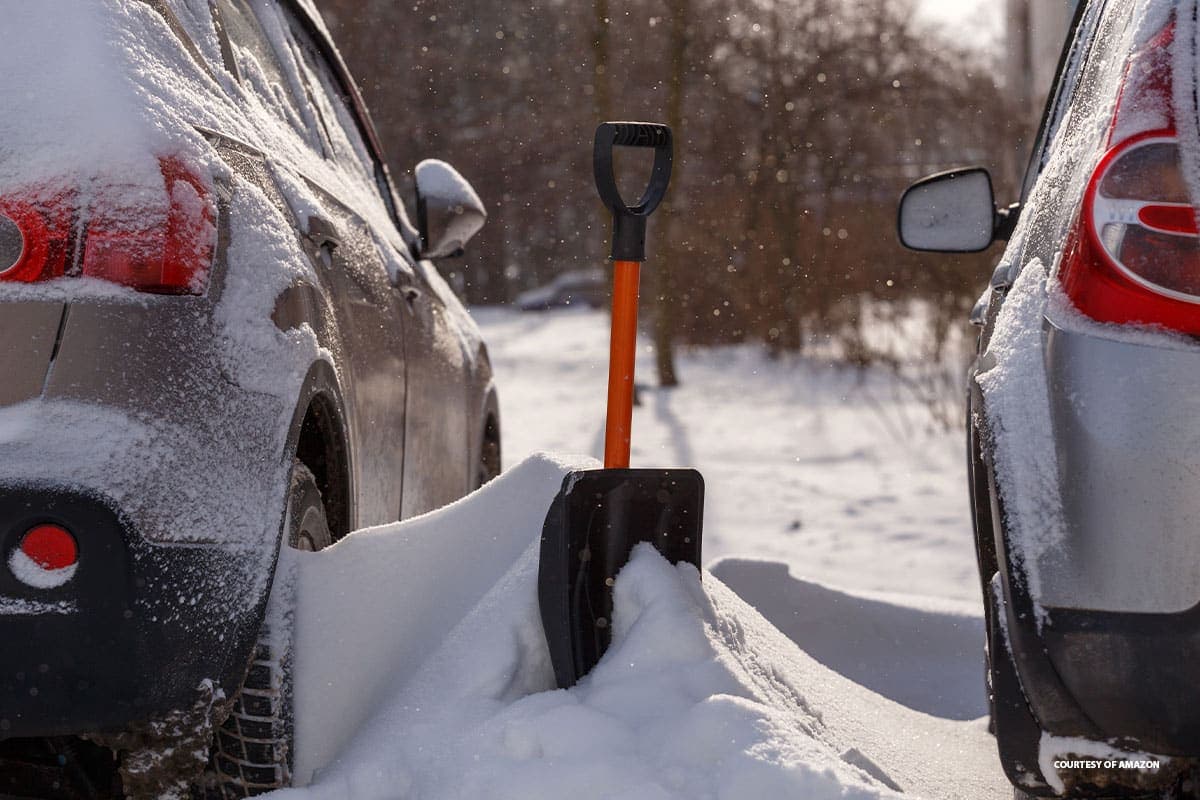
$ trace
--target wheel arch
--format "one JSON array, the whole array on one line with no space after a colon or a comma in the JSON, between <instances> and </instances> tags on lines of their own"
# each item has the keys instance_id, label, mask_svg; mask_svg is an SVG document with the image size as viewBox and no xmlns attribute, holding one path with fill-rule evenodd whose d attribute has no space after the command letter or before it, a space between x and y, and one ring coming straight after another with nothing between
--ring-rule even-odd
<instances>
[{"instance_id":1,"label":"wheel arch","mask_svg":"<svg viewBox=\"0 0 1200 800\"><path fill-rule=\"evenodd\" d=\"M353 474L349 432L346 422L345 405L333 365L325 361L317 361L310 368L300 391L290 430L287 452L300 461L314 473L322 496L334 542L353 530L355 517Z\"/></svg>"},{"instance_id":2,"label":"wheel arch","mask_svg":"<svg viewBox=\"0 0 1200 800\"><path fill-rule=\"evenodd\" d=\"M480 432L479 459L477 466L480 476L476 483L480 485L499 475L502 468L502 444L500 414L497 394L494 384L489 384L485 394Z\"/></svg>"}]
</instances>

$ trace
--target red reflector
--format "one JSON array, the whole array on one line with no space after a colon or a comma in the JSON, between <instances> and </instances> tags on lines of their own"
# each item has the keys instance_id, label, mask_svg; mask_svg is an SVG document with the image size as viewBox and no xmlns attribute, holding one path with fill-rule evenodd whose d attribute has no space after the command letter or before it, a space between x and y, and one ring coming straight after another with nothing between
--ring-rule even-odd
<instances>
[{"instance_id":1,"label":"red reflector","mask_svg":"<svg viewBox=\"0 0 1200 800\"><path fill-rule=\"evenodd\" d=\"M78 558L78 549L74 537L65 529L57 525L43 524L33 528L26 533L20 544L20 551L38 566L46 570L55 570L64 569L75 564Z\"/></svg>"},{"instance_id":2,"label":"red reflector","mask_svg":"<svg viewBox=\"0 0 1200 800\"><path fill-rule=\"evenodd\" d=\"M1159 232L1179 235L1192 236L1200 235L1197 225L1195 208L1189 205L1175 204L1156 204L1143 206L1138 213L1138 219L1143 226Z\"/></svg>"}]
</instances>

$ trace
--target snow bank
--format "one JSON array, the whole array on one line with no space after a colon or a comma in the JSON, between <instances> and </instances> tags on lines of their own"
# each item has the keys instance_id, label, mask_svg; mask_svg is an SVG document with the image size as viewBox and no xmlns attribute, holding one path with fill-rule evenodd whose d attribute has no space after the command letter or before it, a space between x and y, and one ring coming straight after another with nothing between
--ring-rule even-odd
<instances>
[{"instance_id":1,"label":"snow bank","mask_svg":"<svg viewBox=\"0 0 1200 800\"><path fill-rule=\"evenodd\" d=\"M588 465L590 460L568 463L543 454L532 457L466 499L426 515L399 523L359 531L318 554L290 553L298 569L299 592L295 700L298 725L295 769L300 782L330 761L395 688L410 679L430 653L508 571L540 534L545 514L567 470Z\"/></svg>"},{"instance_id":2,"label":"snow bank","mask_svg":"<svg viewBox=\"0 0 1200 800\"><path fill-rule=\"evenodd\" d=\"M356 533L327 551L297 557L301 594L296 700L300 729L296 767L302 780L320 767L311 786L279 792L284 798L606 798L891 797L902 791L923 796L1006 796L991 742L981 723L935 719L873 694L814 661L715 577L669 563L643 545L617 579L613 646L595 670L571 690L556 690L538 612L536 592L538 538L546 508L570 464L539 455L459 503L416 520ZM972 776L946 789L945 776L956 770Z\"/></svg>"},{"instance_id":3,"label":"snow bank","mask_svg":"<svg viewBox=\"0 0 1200 800\"><path fill-rule=\"evenodd\" d=\"M979 603L915 595L843 590L791 575L785 563L728 557L709 566L714 575L817 661L849 679L904 706L937 717L964 721L980 718L988 713L983 674L984 625Z\"/></svg>"},{"instance_id":4,"label":"snow bank","mask_svg":"<svg viewBox=\"0 0 1200 800\"><path fill-rule=\"evenodd\" d=\"M592 797L684 798L811 797L881 797L893 794L860 768L843 762L818 736L822 724L798 690L768 664L781 636L718 582L703 588L695 568L670 566L649 547L641 547L617 581L614 648L591 675L571 691L556 691L536 605L537 547L531 544L473 611L452 632L407 685L391 696L361 733L351 754L331 767L310 790L295 795L316 798L454 797L533 798Z\"/></svg>"}]
</instances>

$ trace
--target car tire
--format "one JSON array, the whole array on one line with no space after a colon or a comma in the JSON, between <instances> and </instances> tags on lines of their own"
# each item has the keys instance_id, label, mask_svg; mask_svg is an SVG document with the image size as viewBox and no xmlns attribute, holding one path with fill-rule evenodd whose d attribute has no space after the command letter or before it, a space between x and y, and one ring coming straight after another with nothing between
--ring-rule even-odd
<instances>
[{"instance_id":1,"label":"car tire","mask_svg":"<svg viewBox=\"0 0 1200 800\"><path fill-rule=\"evenodd\" d=\"M229 716L217 730L212 747L210 797L242 798L289 786L291 781L294 732L292 710L293 630L296 587L290 575L284 575L277 569L263 622L252 659ZM325 507L314 475L303 463L296 461L293 467L285 516L286 545L297 550L314 551L333 543Z\"/></svg>"},{"instance_id":2,"label":"car tire","mask_svg":"<svg viewBox=\"0 0 1200 800\"><path fill-rule=\"evenodd\" d=\"M501 471L500 443L491 439L485 439L482 445L477 464L475 483L473 489L478 489L500 475Z\"/></svg>"},{"instance_id":3,"label":"car tire","mask_svg":"<svg viewBox=\"0 0 1200 800\"><path fill-rule=\"evenodd\" d=\"M1020 797L1040 798L1057 796L1040 769L1040 745L1042 731L1028 704L1008 642L1002 617L1005 613L992 595L985 606L987 631L988 676L991 693L992 719L1001 766ZM993 593L998 591L998 586L992 586ZM1017 789L1018 784L1027 790Z\"/></svg>"}]
</instances>

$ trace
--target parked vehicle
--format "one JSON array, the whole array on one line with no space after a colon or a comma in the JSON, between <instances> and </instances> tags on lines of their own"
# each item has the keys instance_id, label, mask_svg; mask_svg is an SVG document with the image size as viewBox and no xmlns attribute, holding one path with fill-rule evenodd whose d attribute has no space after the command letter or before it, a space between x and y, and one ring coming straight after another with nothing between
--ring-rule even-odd
<instances>
[{"instance_id":1,"label":"parked vehicle","mask_svg":"<svg viewBox=\"0 0 1200 800\"><path fill-rule=\"evenodd\" d=\"M280 548L320 549L355 529L415 515L460 497L500 471L500 432L497 398L485 345L431 261L458 252L484 222L485 210L470 185L445 163L427 160L416 166L418 225L412 226L394 189L363 102L312 5L304 0L155 0L121 3L106 1L60 10L30 3L8 9L0 148L0 703L0 795L48 797L156 796L199 779L211 796L240 797L309 779L293 772L291 589Z\"/></svg>"},{"instance_id":2,"label":"parked vehicle","mask_svg":"<svg viewBox=\"0 0 1200 800\"><path fill-rule=\"evenodd\" d=\"M524 311L541 311L572 306L596 309L603 307L608 302L609 286L603 270L573 270L558 275L550 283L522 293L517 297L516 302L519 308Z\"/></svg>"},{"instance_id":3,"label":"parked vehicle","mask_svg":"<svg viewBox=\"0 0 1200 800\"><path fill-rule=\"evenodd\" d=\"M969 476L977 550L988 624L988 673L994 728L1004 769L1021 795L1090 797L1141 796L1178 787L1200 759L1200 686L1193 673L1200 647L1200 560L1196 377L1200 372L1200 245L1195 206L1200 183L1195 4L1179 1L1094 0L1080 4L1017 206L996 211L989 175L981 169L958 170L925 179L909 189L900 205L900 239L917 250L975 252L1007 238L1007 248L971 318L981 329L977 355L969 374L968 414Z\"/></svg>"}]
</instances>

